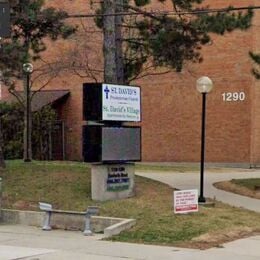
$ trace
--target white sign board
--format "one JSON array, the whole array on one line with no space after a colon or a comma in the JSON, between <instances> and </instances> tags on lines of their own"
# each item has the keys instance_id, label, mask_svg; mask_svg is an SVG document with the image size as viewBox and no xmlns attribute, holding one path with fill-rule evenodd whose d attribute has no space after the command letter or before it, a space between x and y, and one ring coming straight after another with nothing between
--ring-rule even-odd
<instances>
[{"instance_id":1,"label":"white sign board","mask_svg":"<svg viewBox=\"0 0 260 260\"><path fill-rule=\"evenodd\" d=\"M102 120L121 121L141 122L141 101L140 88L132 86L115 85L109 84L102 84Z\"/></svg>"},{"instance_id":2,"label":"white sign board","mask_svg":"<svg viewBox=\"0 0 260 260\"><path fill-rule=\"evenodd\" d=\"M177 214L193 212L197 212L198 210L198 191L196 190L183 190L181 191L174 191L174 213Z\"/></svg>"}]
</instances>

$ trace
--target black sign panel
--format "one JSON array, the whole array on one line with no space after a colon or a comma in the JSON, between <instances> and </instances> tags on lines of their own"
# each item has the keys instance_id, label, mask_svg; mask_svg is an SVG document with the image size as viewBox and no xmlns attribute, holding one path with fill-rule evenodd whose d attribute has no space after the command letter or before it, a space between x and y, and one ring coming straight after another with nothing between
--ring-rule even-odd
<instances>
[{"instance_id":1,"label":"black sign panel","mask_svg":"<svg viewBox=\"0 0 260 260\"><path fill-rule=\"evenodd\" d=\"M102 84L98 83L84 83L83 86L83 120L96 121L101 121L102 119Z\"/></svg>"},{"instance_id":2,"label":"black sign panel","mask_svg":"<svg viewBox=\"0 0 260 260\"><path fill-rule=\"evenodd\" d=\"M90 126L83 126L83 156L85 162L116 162L137 161L141 160L141 127L116 127L96 126L92 125Z\"/></svg>"},{"instance_id":3,"label":"black sign panel","mask_svg":"<svg viewBox=\"0 0 260 260\"><path fill-rule=\"evenodd\" d=\"M10 37L10 8L9 3L6 3L0 2L0 37Z\"/></svg>"}]
</instances>

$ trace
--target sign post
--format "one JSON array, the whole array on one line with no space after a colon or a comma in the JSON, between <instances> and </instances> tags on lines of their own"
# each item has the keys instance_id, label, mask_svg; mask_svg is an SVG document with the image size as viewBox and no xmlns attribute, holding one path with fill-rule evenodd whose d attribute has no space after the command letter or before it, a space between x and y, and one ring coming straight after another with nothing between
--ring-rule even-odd
<instances>
[{"instance_id":1,"label":"sign post","mask_svg":"<svg viewBox=\"0 0 260 260\"><path fill-rule=\"evenodd\" d=\"M0 0L0 37L4 38L9 37L10 37L10 7L9 3L5 0Z\"/></svg>"}]
</instances>

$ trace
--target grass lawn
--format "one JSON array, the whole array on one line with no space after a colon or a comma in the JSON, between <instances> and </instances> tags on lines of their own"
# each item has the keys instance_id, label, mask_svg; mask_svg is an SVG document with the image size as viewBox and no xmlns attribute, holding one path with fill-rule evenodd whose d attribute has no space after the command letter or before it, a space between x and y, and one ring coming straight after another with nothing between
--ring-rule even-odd
<instances>
[{"instance_id":1,"label":"grass lawn","mask_svg":"<svg viewBox=\"0 0 260 260\"><path fill-rule=\"evenodd\" d=\"M235 179L231 180L231 182L237 185L243 186L251 190L255 190L256 185L257 186L260 187L260 178L253 178L249 179Z\"/></svg>"},{"instance_id":2,"label":"grass lawn","mask_svg":"<svg viewBox=\"0 0 260 260\"><path fill-rule=\"evenodd\" d=\"M248 179L233 179L230 181L226 181L215 183L214 186L218 188L226 191L235 193L241 195L250 197L258 199L260 199L260 178L252 178Z\"/></svg>"},{"instance_id":3,"label":"grass lawn","mask_svg":"<svg viewBox=\"0 0 260 260\"><path fill-rule=\"evenodd\" d=\"M91 190L90 187L90 169L89 165L81 163L57 162L40 162L24 163L21 161L8 161L6 169L0 173L0 175L3 179L3 203L5 208L38 210L38 201L42 201L52 203L54 208L70 210L85 211L86 207L90 205L99 205L101 209L101 215L106 216L133 218L137 219L137 223L132 229L112 238L111 240L143 243L204 248L217 245L256 232L260 232L260 214L228 206L221 203L217 202L215 208L205 208L201 207L199 212L186 215L173 215L172 196L173 189L164 184L141 177L136 176L136 196L125 200L104 202L100 203L95 202L90 199Z\"/></svg>"}]
</instances>

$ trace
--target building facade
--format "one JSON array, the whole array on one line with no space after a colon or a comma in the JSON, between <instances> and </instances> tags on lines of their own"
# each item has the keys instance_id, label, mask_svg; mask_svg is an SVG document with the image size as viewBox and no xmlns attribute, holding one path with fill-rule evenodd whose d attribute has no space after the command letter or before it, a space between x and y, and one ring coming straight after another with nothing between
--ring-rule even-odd
<instances>
[{"instance_id":1,"label":"building facade","mask_svg":"<svg viewBox=\"0 0 260 260\"><path fill-rule=\"evenodd\" d=\"M210 77L214 83L214 89L207 96L206 149L206 162L219 163L242 163L254 166L260 164L260 81L255 80L251 73L252 63L247 52L260 50L260 11L256 11L253 22L253 26L247 31L236 31L221 36L213 35L211 44L203 47L202 52L204 60L201 64L187 64L181 73L171 73L154 76L148 76L131 84L141 86L142 94L142 161L171 162L198 162L200 158L201 114L201 96L196 89L196 80L203 75ZM87 82L93 82L93 78L66 72L51 82L45 89L50 90L69 90L70 94L63 105L60 114L65 123L65 142L66 160L82 160L82 127L83 123L82 110L82 83ZM43 59L54 60L68 52L70 48L82 44L82 48L80 52L82 59L88 58L88 62L95 69L99 70L102 66L102 33L94 25L92 19L71 19L71 23L78 24L79 30L76 36L67 41L48 42L48 47ZM76 14L93 12L88 1L82 0L75 1L65 0L61 2L57 1L45 1L50 5L66 10L69 14ZM213 8L221 8L229 6L238 6L257 5L258 0L221 0L217 1L209 0L204 3L209 5ZM157 9L168 9L167 3L157 5ZM84 34L87 28L94 31L90 34ZM102 77L96 77L95 81L102 81Z\"/></svg>"}]
</instances>

